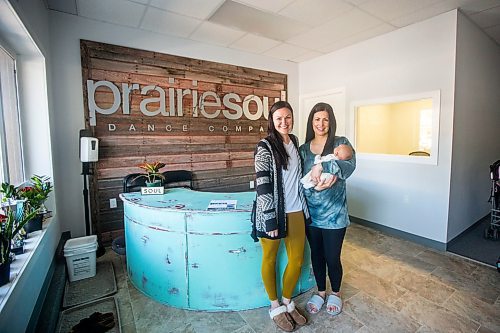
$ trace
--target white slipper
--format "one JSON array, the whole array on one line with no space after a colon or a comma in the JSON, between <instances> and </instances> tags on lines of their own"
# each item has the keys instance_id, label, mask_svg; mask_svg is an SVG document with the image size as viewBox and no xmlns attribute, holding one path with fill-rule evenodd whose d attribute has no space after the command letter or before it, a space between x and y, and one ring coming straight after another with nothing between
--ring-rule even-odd
<instances>
[{"instance_id":1,"label":"white slipper","mask_svg":"<svg viewBox=\"0 0 500 333\"><path fill-rule=\"evenodd\" d=\"M339 296L332 294L328 296L327 303L327 312L332 315L337 315L341 313L342 309L342 300ZM332 311L329 311L329 307L333 307L331 306L336 307L336 310Z\"/></svg>"},{"instance_id":2,"label":"white slipper","mask_svg":"<svg viewBox=\"0 0 500 333\"><path fill-rule=\"evenodd\" d=\"M307 303L306 308L309 313L314 314L318 313L321 309L325 301L324 300L322 297L316 294L314 294L309 300ZM310 305L313 305L316 309L316 311L312 310L311 311Z\"/></svg>"}]
</instances>

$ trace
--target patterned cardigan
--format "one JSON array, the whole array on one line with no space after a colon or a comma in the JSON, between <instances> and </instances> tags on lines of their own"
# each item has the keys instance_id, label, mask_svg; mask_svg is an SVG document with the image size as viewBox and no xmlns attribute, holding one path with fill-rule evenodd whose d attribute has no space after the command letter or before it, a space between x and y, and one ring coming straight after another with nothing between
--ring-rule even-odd
<instances>
[{"instance_id":1,"label":"patterned cardigan","mask_svg":"<svg viewBox=\"0 0 500 333\"><path fill-rule=\"evenodd\" d=\"M278 229L278 236L271 239L277 239L286 237L287 227L284 198L284 186L283 182L282 169L277 169L273 152L271 145L267 139L262 139L257 145L255 152L256 190L257 194L252 215L252 221L253 225L252 232L252 238L256 241L260 238L271 238L265 232ZM303 193L302 186L298 186L299 190L299 198L302 204L305 218L307 225L311 222L306 202ZM298 153L298 140L294 135L290 135L290 137ZM302 175L302 163L300 163L300 156L297 152L297 157L299 160L299 174Z\"/></svg>"}]
</instances>

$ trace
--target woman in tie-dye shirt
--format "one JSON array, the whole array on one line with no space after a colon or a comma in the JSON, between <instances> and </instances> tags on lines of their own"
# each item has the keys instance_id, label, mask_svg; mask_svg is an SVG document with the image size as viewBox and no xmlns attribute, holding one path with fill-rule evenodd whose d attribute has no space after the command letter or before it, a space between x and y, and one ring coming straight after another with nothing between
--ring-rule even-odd
<instances>
[{"instance_id":1,"label":"woman in tie-dye shirt","mask_svg":"<svg viewBox=\"0 0 500 333\"><path fill-rule=\"evenodd\" d=\"M340 313L342 309L340 290L343 271L340 258L343 241L347 227L350 223L347 209L346 186L346 179L354 172L356 165L355 153L347 138L335 136L336 128L336 120L331 105L324 103L317 103L310 112L307 125L306 141L299 149L303 164L303 173L311 172L311 180L316 183L315 187L304 190L312 222L306 229L306 233L311 249L311 259L319 294L312 296L307 305L307 310L311 313L318 313L326 300L326 272L328 272L333 293L327 297L327 312L333 315ZM331 160L314 164L316 155L324 156L332 153L334 148L343 144L349 146L352 150L352 157L348 160ZM325 179L321 179L321 173L332 173L333 177Z\"/></svg>"}]
</instances>

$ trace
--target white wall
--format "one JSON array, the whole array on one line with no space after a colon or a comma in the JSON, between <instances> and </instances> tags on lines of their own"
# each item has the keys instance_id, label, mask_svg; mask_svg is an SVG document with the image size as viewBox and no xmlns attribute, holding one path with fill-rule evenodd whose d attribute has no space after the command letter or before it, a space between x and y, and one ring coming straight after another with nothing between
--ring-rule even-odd
<instances>
[{"instance_id":1,"label":"white wall","mask_svg":"<svg viewBox=\"0 0 500 333\"><path fill-rule=\"evenodd\" d=\"M500 91L500 47L487 36L473 23L459 12L458 18L455 105L455 111L453 127L453 142L452 165L450 195L448 240L452 239L490 212L491 205L487 200L491 186L491 180L489 174L489 165L500 158Z\"/></svg>"},{"instance_id":2,"label":"white wall","mask_svg":"<svg viewBox=\"0 0 500 333\"><path fill-rule=\"evenodd\" d=\"M52 11L50 15L50 25L53 72L55 121L53 125L55 130L54 139L58 144L54 152L54 169L56 177L64 179L65 183L61 185L65 197L58 198L59 214L63 223L62 230L70 230L73 236L79 236L84 235L83 192L83 179L78 154L78 134L80 129L84 128L84 110L82 88L82 78L80 58L80 39L84 39L170 54L284 73L288 75L288 90L289 102L298 109L298 68L297 64L220 47L206 45L201 43L154 33L90 20Z\"/></svg>"},{"instance_id":3,"label":"white wall","mask_svg":"<svg viewBox=\"0 0 500 333\"><path fill-rule=\"evenodd\" d=\"M443 243L447 242L447 232L453 113L455 49L457 11L452 11L424 21L300 64L299 69L300 82L299 89L301 95L345 86L346 98L347 121L352 123L353 116L350 104L357 101L366 100L440 90L441 96L441 112L439 134L439 153L437 165L412 164L357 158L357 169L348 182L348 195L349 211L351 215L385 226ZM305 120L309 110L301 110L301 119ZM346 136L353 142L353 134L351 129Z\"/></svg>"}]
</instances>

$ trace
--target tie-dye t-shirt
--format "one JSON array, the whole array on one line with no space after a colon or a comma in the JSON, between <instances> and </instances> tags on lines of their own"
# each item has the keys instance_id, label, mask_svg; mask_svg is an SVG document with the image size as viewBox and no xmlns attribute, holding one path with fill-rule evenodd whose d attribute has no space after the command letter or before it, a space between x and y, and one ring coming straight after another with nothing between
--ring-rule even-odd
<instances>
[{"instance_id":1,"label":"tie-dye t-shirt","mask_svg":"<svg viewBox=\"0 0 500 333\"><path fill-rule=\"evenodd\" d=\"M346 161L334 160L322 163L323 171L337 175L337 180L332 187L321 191L317 191L313 188L305 189L304 190L312 222L311 226L327 229L340 229L348 226L350 222L347 208L346 185L346 179L354 172L356 165L356 161L354 149L352 159ZM300 147L299 151L303 161L303 175L311 170L314 165L315 154L311 153L309 141ZM342 144L348 144L352 149L352 146L346 137L336 137L335 142L335 146Z\"/></svg>"}]
</instances>

